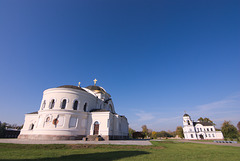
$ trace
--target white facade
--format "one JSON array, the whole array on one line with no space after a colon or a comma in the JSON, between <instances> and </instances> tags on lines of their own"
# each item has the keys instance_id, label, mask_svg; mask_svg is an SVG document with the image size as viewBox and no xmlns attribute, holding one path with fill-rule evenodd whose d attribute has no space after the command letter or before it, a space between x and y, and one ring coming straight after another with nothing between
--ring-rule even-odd
<instances>
[{"instance_id":1,"label":"white facade","mask_svg":"<svg viewBox=\"0 0 240 161\"><path fill-rule=\"evenodd\" d=\"M183 119L183 131L185 139L194 140L200 140L204 139L209 140L220 139L224 139L223 135L221 131L216 131L214 126L211 123L207 122L196 122L192 121L189 115L188 114L184 114Z\"/></svg>"},{"instance_id":2,"label":"white facade","mask_svg":"<svg viewBox=\"0 0 240 161\"><path fill-rule=\"evenodd\" d=\"M102 87L96 86L89 86L85 88L74 86L67 85L55 88L51 88L44 91L41 105L38 112L31 113L25 115L25 120L23 128L18 138L37 139L57 140L68 139L81 139L88 135L101 135L105 139L124 139L128 138L128 122L126 117L116 114L113 103L111 97Z\"/></svg>"}]
</instances>

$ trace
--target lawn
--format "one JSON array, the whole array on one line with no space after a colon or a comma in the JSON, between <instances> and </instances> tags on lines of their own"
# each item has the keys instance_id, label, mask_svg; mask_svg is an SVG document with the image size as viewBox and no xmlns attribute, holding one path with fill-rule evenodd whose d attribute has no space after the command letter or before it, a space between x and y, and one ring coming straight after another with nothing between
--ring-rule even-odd
<instances>
[{"instance_id":1,"label":"lawn","mask_svg":"<svg viewBox=\"0 0 240 161\"><path fill-rule=\"evenodd\" d=\"M160 160L165 161L172 160L170 161L185 160L194 160L215 161L228 160L230 161L239 160L240 156L240 147L236 147L215 145L210 145L191 143L183 143L171 141L165 141L159 142L151 142L154 144L151 146L140 146L118 145L83 145L79 144L75 145L30 145L8 144L0 144L0 160L3 161L37 161L35 160L43 161L47 161L51 160L56 161L73 161L78 160L85 161L83 160L103 161L122 160L127 161L127 160L131 161L135 160L139 161L144 160Z\"/></svg>"}]
</instances>

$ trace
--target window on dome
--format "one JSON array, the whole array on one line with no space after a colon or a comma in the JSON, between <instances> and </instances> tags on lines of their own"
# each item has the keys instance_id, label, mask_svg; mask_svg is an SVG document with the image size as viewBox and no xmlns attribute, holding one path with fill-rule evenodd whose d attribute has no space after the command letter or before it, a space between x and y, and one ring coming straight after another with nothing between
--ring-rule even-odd
<instances>
[{"instance_id":1,"label":"window on dome","mask_svg":"<svg viewBox=\"0 0 240 161\"><path fill-rule=\"evenodd\" d=\"M44 109L46 104L46 100L44 100L42 104L42 109Z\"/></svg>"},{"instance_id":2,"label":"window on dome","mask_svg":"<svg viewBox=\"0 0 240 161\"><path fill-rule=\"evenodd\" d=\"M73 110L77 110L78 105L78 101L76 101L78 100L74 101L73 108Z\"/></svg>"},{"instance_id":3,"label":"window on dome","mask_svg":"<svg viewBox=\"0 0 240 161\"><path fill-rule=\"evenodd\" d=\"M87 103L85 103L84 106L83 110L84 110L85 113L87 110Z\"/></svg>"},{"instance_id":4,"label":"window on dome","mask_svg":"<svg viewBox=\"0 0 240 161\"><path fill-rule=\"evenodd\" d=\"M65 109L67 100L65 99L64 99L61 104L61 109Z\"/></svg>"},{"instance_id":5,"label":"window on dome","mask_svg":"<svg viewBox=\"0 0 240 161\"><path fill-rule=\"evenodd\" d=\"M32 124L30 124L29 130L33 130L34 126L33 122Z\"/></svg>"},{"instance_id":6,"label":"window on dome","mask_svg":"<svg viewBox=\"0 0 240 161\"><path fill-rule=\"evenodd\" d=\"M50 103L49 108L52 109L53 108L55 104L55 100L53 98L52 101Z\"/></svg>"}]
</instances>

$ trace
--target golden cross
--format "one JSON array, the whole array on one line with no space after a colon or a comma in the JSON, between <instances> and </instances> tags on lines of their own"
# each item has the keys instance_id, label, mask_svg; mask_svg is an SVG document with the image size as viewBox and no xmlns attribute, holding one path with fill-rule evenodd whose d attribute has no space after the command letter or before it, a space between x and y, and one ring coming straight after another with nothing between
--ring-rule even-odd
<instances>
[{"instance_id":1,"label":"golden cross","mask_svg":"<svg viewBox=\"0 0 240 161\"><path fill-rule=\"evenodd\" d=\"M183 112L186 114L186 111Z\"/></svg>"},{"instance_id":2,"label":"golden cross","mask_svg":"<svg viewBox=\"0 0 240 161\"><path fill-rule=\"evenodd\" d=\"M94 81L94 87L96 85L97 79L96 78L92 81Z\"/></svg>"},{"instance_id":3,"label":"golden cross","mask_svg":"<svg viewBox=\"0 0 240 161\"><path fill-rule=\"evenodd\" d=\"M80 87L81 82L78 82L78 87Z\"/></svg>"}]
</instances>

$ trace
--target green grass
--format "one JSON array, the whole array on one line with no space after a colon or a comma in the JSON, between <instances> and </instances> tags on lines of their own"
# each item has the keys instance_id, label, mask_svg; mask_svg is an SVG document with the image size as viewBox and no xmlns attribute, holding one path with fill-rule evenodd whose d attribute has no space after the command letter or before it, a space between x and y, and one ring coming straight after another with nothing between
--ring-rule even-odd
<instances>
[{"instance_id":1,"label":"green grass","mask_svg":"<svg viewBox=\"0 0 240 161\"><path fill-rule=\"evenodd\" d=\"M154 144L151 146L140 146L118 145L83 145L79 144L75 145L30 145L8 144L0 144L0 160L3 161L37 161L35 160L44 161L51 161L49 160L58 161L74 161L79 160L83 161L87 160L100 161L109 161L118 160L131 161L135 160L140 161L150 160L169 161L184 160L188 161L191 160L198 161L196 160L207 161L223 161L228 160L230 161L239 160L240 156L240 147L236 147L215 145L210 145L191 143L183 143L171 141L163 141L159 142L151 142Z\"/></svg>"}]
</instances>

